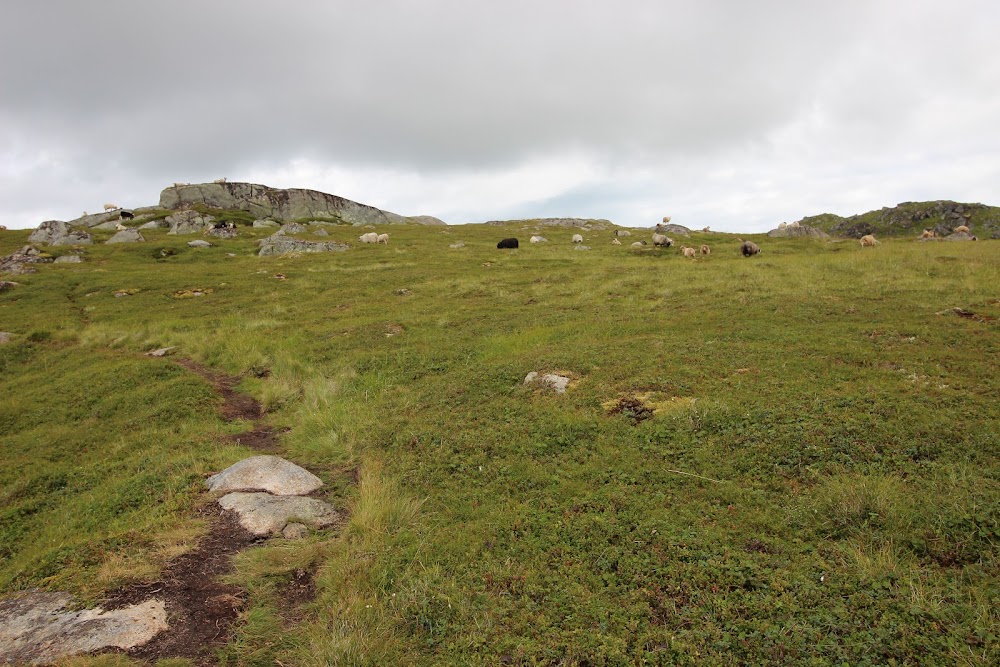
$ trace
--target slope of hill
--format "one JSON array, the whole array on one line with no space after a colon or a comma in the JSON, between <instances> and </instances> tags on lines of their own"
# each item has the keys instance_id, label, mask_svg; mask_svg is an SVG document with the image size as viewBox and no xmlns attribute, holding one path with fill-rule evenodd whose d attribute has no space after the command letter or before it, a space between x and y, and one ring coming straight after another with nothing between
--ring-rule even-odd
<instances>
[{"instance_id":1,"label":"slope of hill","mask_svg":"<svg viewBox=\"0 0 1000 667\"><path fill-rule=\"evenodd\" d=\"M846 218L829 213L801 218L800 224L819 228L832 235L859 238L867 234L873 234L878 237L915 236L926 228L934 229L939 236L950 234L956 226L965 225L981 239L989 238L1000 239L1000 208L976 203L960 203L943 200L927 202L905 202L891 208L887 207Z\"/></svg>"},{"instance_id":2,"label":"slope of hill","mask_svg":"<svg viewBox=\"0 0 1000 667\"><path fill-rule=\"evenodd\" d=\"M0 292L0 404L0 599L34 588L69 591L83 607L103 601L125 585L158 592L178 555L208 547L219 512L203 486L206 476L250 455L250 429L267 429L280 455L306 467L326 484L316 495L345 514L342 522L294 541L275 535L237 554L230 579L242 591L209 600L239 616L197 659L162 661L176 667L204 664L253 665L998 664L1000 617L1000 374L1000 255L997 241L923 244L888 238L876 248L813 239L753 237L765 254L743 259L735 237L693 231L687 244L710 244L713 253L689 260L672 248L612 246L614 229L588 231L583 253L564 238L505 252L494 247L503 236L528 236L518 225L392 226L390 245L358 244L353 228L329 226L330 238L352 243L346 252L259 257L257 243L274 230L238 225L237 235L198 249L161 228L144 229L145 244L103 245L115 230L94 229L91 247L46 246L46 255L81 255L78 264L40 264ZM243 379L234 389L260 400L263 422L222 419L215 409L223 400L181 357ZM523 381L531 370L571 379L563 395ZM81 656L66 665L139 666L129 655ZM23 247L28 232L0 232L0 256ZM169 345L173 356L150 358L143 353Z\"/></svg>"}]
</instances>

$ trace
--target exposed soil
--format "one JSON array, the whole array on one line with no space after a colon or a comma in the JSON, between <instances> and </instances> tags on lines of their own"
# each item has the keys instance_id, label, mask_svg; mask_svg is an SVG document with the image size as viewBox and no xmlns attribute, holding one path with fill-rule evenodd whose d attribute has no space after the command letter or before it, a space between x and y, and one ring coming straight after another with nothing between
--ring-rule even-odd
<instances>
[{"instance_id":1,"label":"exposed soil","mask_svg":"<svg viewBox=\"0 0 1000 667\"><path fill-rule=\"evenodd\" d=\"M282 588L277 597L281 608L281 616L287 628L304 620L304 605L316 597L315 570L299 570L295 571L293 578Z\"/></svg>"},{"instance_id":2,"label":"exposed soil","mask_svg":"<svg viewBox=\"0 0 1000 667\"><path fill-rule=\"evenodd\" d=\"M202 508L199 513L212 519L210 533L203 538L196 549L179 557L167 565L160 580L126 586L112 593L102 606L108 610L138 603L154 596L166 600L169 628L146 644L127 651L131 656L153 662L166 657L189 658L199 665L215 665L214 650L226 644L231 624L236 620L243 603L243 591L237 587L221 583L218 579L231 571L233 555L260 540L242 528L234 514L222 511L213 504Z\"/></svg>"},{"instance_id":3,"label":"exposed soil","mask_svg":"<svg viewBox=\"0 0 1000 667\"><path fill-rule=\"evenodd\" d=\"M235 554L264 538L255 537L241 526L235 514L224 511L213 503L201 508L197 514L210 520L209 532L194 549L167 564L160 580L126 586L111 594L103 606L112 609L140 602L155 595L165 600L170 628L146 644L128 651L128 655L153 662L163 658L187 658L202 666L215 665L214 651L227 643L230 628L244 605L244 592L238 587L221 583L220 579L232 570L232 559ZM252 397L234 390L241 378L209 369L189 359L180 358L176 363L210 382L223 399L219 414L228 421L242 419L256 423L250 431L230 436L231 440L264 453L278 450L277 435L271 427L259 424L264 412L260 403ZM292 580L288 593L291 612L316 594L310 573Z\"/></svg>"},{"instance_id":4,"label":"exposed soil","mask_svg":"<svg viewBox=\"0 0 1000 667\"><path fill-rule=\"evenodd\" d=\"M623 397L610 409L609 414L621 414L627 417L636 425L654 416L654 411L641 400L635 397Z\"/></svg>"},{"instance_id":5,"label":"exposed soil","mask_svg":"<svg viewBox=\"0 0 1000 667\"><path fill-rule=\"evenodd\" d=\"M208 368L188 359L182 358L177 360L178 364L210 382L223 399L223 404L220 409L221 416L228 421L243 419L255 421L262 417L263 411L261 404L251 396L238 392L234 389L242 379L238 376L232 376Z\"/></svg>"}]
</instances>

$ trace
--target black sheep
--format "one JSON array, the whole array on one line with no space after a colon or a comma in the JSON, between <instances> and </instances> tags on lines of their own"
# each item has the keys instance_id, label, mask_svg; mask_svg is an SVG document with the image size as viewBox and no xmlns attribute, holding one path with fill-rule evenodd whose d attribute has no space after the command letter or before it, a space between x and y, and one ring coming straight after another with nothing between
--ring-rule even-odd
<instances>
[{"instance_id":1,"label":"black sheep","mask_svg":"<svg viewBox=\"0 0 1000 667\"><path fill-rule=\"evenodd\" d=\"M763 251L755 243L748 241L744 241L741 246L741 252L744 257L749 257L753 255L759 254Z\"/></svg>"},{"instance_id":2,"label":"black sheep","mask_svg":"<svg viewBox=\"0 0 1000 667\"><path fill-rule=\"evenodd\" d=\"M518 240L515 238L507 238L500 241L497 245L497 249L515 249L519 247Z\"/></svg>"},{"instance_id":3,"label":"black sheep","mask_svg":"<svg viewBox=\"0 0 1000 667\"><path fill-rule=\"evenodd\" d=\"M133 212L125 210L121 210L120 215L120 220L131 220L135 217Z\"/></svg>"}]
</instances>

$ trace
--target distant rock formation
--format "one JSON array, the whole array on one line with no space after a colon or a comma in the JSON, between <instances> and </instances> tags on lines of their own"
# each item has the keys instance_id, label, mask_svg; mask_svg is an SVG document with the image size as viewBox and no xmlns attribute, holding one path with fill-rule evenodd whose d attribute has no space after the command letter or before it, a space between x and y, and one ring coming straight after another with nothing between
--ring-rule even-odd
<instances>
[{"instance_id":1,"label":"distant rock formation","mask_svg":"<svg viewBox=\"0 0 1000 667\"><path fill-rule=\"evenodd\" d=\"M766 233L770 237L799 237L822 238L828 238L831 236L819 228L801 224L793 224L771 230Z\"/></svg>"},{"instance_id":2,"label":"distant rock formation","mask_svg":"<svg viewBox=\"0 0 1000 667\"><path fill-rule=\"evenodd\" d=\"M161 192L159 205L161 209L181 210L199 206L215 209L246 211L256 216L281 221L314 218L334 218L344 223L353 225L422 224L445 224L438 219L427 216L406 217L326 193L305 189L279 189L257 184L243 183L210 183L167 187Z\"/></svg>"},{"instance_id":3,"label":"distant rock formation","mask_svg":"<svg viewBox=\"0 0 1000 667\"><path fill-rule=\"evenodd\" d=\"M670 234L688 236L691 231L689 228L681 225L670 223L658 223L656 226L657 233L666 234Z\"/></svg>"},{"instance_id":4,"label":"distant rock formation","mask_svg":"<svg viewBox=\"0 0 1000 667\"><path fill-rule=\"evenodd\" d=\"M969 227L972 233L982 238L1000 238L1000 208L976 203L963 203L946 200L925 202L902 202L893 207L887 207L848 217L843 217L829 213L806 217L798 221L802 225L818 227L833 235L859 238L871 234L882 237L919 235L924 229L932 229L938 237L948 236L959 226Z\"/></svg>"},{"instance_id":5,"label":"distant rock formation","mask_svg":"<svg viewBox=\"0 0 1000 667\"><path fill-rule=\"evenodd\" d=\"M88 232L81 230L74 230L69 223L54 220L50 220L40 224L27 240L31 243L45 243L52 246L65 245L84 245L92 243L92 237Z\"/></svg>"},{"instance_id":6,"label":"distant rock formation","mask_svg":"<svg viewBox=\"0 0 1000 667\"><path fill-rule=\"evenodd\" d=\"M483 224L489 225L498 226L513 224L530 225L540 227L572 227L586 229L604 229L614 224L606 219L557 218L543 218L539 219L525 219L497 220L489 221Z\"/></svg>"}]
</instances>

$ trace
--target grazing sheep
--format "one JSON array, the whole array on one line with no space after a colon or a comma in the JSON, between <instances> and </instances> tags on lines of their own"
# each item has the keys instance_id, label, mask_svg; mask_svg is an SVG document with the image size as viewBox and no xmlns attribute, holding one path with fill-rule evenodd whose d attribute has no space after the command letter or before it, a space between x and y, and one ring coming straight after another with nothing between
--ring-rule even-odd
<instances>
[{"instance_id":1,"label":"grazing sheep","mask_svg":"<svg viewBox=\"0 0 1000 667\"><path fill-rule=\"evenodd\" d=\"M953 233L970 233L970 231L968 227L964 225L960 225L953 230Z\"/></svg>"},{"instance_id":2,"label":"grazing sheep","mask_svg":"<svg viewBox=\"0 0 1000 667\"><path fill-rule=\"evenodd\" d=\"M126 210L122 209L120 213L120 219L125 220L133 220L135 216L133 212Z\"/></svg>"},{"instance_id":3,"label":"grazing sheep","mask_svg":"<svg viewBox=\"0 0 1000 667\"><path fill-rule=\"evenodd\" d=\"M793 228L799 228L800 226L800 224L797 220L796 222L790 223L786 226Z\"/></svg>"},{"instance_id":4,"label":"grazing sheep","mask_svg":"<svg viewBox=\"0 0 1000 667\"><path fill-rule=\"evenodd\" d=\"M684 256L691 258L695 258L697 253L695 249L690 247L682 247L681 249Z\"/></svg>"},{"instance_id":5,"label":"grazing sheep","mask_svg":"<svg viewBox=\"0 0 1000 667\"><path fill-rule=\"evenodd\" d=\"M621 244L621 242L617 239L619 238L614 238L612 242L612 245L616 245L620 246Z\"/></svg>"},{"instance_id":6,"label":"grazing sheep","mask_svg":"<svg viewBox=\"0 0 1000 667\"><path fill-rule=\"evenodd\" d=\"M700 251L702 255L709 255L711 252L710 248L707 244L703 244L700 248Z\"/></svg>"},{"instance_id":7,"label":"grazing sheep","mask_svg":"<svg viewBox=\"0 0 1000 667\"><path fill-rule=\"evenodd\" d=\"M572 243L583 243L584 240L581 234L574 234L572 237Z\"/></svg>"},{"instance_id":8,"label":"grazing sheep","mask_svg":"<svg viewBox=\"0 0 1000 667\"><path fill-rule=\"evenodd\" d=\"M755 255L760 254L762 251L758 245L752 242L748 241L744 241L741 246L741 252L744 257L749 257Z\"/></svg>"},{"instance_id":9,"label":"grazing sheep","mask_svg":"<svg viewBox=\"0 0 1000 667\"><path fill-rule=\"evenodd\" d=\"M361 235L358 240L363 243L378 243L378 234L373 232L369 232Z\"/></svg>"},{"instance_id":10,"label":"grazing sheep","mask_svg":"<svg viewBox=\"0 0 1000 667\"><path fill-rule=\"evenodd\" d=\"M497 243L497 249L516 249L519 247L518 240L515 238L506 238Z\"/></svg>"},{"instance_id":11,"label":"grazing sheep","mask_svg":"<svg viewBox=\"0 0 1000 667\"><path fill-rule=\"evenodd\" d=\"M217 179L213 180L213 184L225 184L227 181L226 177L224 177Z\"/></svg>"},{"instance_id":12,"label":"grazing sheep","mask_svg":"<svg viewBox=\"0 0 1000 667\"><path fill-rule=\"evenodd\" d=\"M111 211L117 210L119 208L116 204L110 203L105 203L103 208L106 212Z\"/></svg>"},{"instance_id":13,"label":"grazing sheep","mask_svg":"<svg viewBox=\"0 0 1000 667\"><path fill-rule=\"evenodd\" d=\"M783 222L782 222L778 224L778 229L784 229L788 226L787 223Z\"/></svg>"},{"instance_id":14,"label":"grazing sheep","mask_svg":"<svg viewBox=\"0 0 1000 667\"><path fill-rule=\"evenodd\" d=\"M671 217L669 216L664 216L662 219L662 224L666 224L670 222L671 221Z\"/></svg>"},{"instance_id":15,"label":"grazing sheep","mask_svg":"<svg viewBox=\"0 0 1000 667\"><path fill-rule=\"evenodd\" d=\"M83 211L81 217L87 217L89 215L87 211Z\"/></svg>"},{"instance_id":16,"label":"grazing sheep","mask_svg":"<svg viewBox=\"0 0 1000 667\"><path fill-rule=\"evenodd\" d=\"M702 229L702 232L707 233L711 232L710 231L710 227L708 226L707 226Z\"/></svg>"},{"instance_id":17,"label":"grazing sheep","mask_svg":"<svg viewBox=\"0 0 1000 667\"><path fill-rule=\"evenodd\" d=\"M531 236L529 240L530 243L534 244L546 242L548 240L541 236Z\"/></svg>"},{"instance_id":18,"label":"grazing sheep","mask_svg":"<svg viewBox=\"0 0 1000 667\"><path fill-rule=\"evenodd\" d=\"M642 247L647 244L646 243L641 241L636 241L631 244L631 247Z\"/></svg>"},{"instance_id":19,"label":"grazing sheep","mask_svg":"<svg viewBox=\"0 0 1000 667\"><path fill-rule=\"evenodd\" d=\"M860 239L860 243L862 247L874 247L877 243L881 243L872 235L865 235Z\"/></svg>"},{"instance_id":20,"label":"grazing sheep","mask_svg":"<svg viewBox=\"0 0 1000 667\"><path fill-rule=\"evenodd\" d=\"M189 183L174 182L173 185L174 188L178 188L183 187L189 185Z\"/></svg>"},{"instance_id":21,"label":"grazing sheep","mask_svg":"<svg viewBox=\"0 0 1000 667\"><path fill-rule=\"evenodd\" d=\"M934 238L936 235L934 231L930 229L924 229L920 237L922 239Z\"/></svg>"},{"instance_id":22,"label":"grazing sheep","mask_svg":"<svg viewBox=\"0 0 1000 667\"><path fill-rule=\"evenodd\" d=\"M116 226L116 231L123 231L128 229L129 228L119 222Z\"/></svg>"},{"instance_id":23,"label":"grazing sheep","mask_svg":"<svg viewBox=\"0 0 1000 667\"><path fill-rule=\"evenodd\" d=\"M652 241L654 246L661 247L669 247L673 244L673 240L666 236L666 235L655 233L652 236Z\"/></svg>"},{"instance_id":24,"label":"grazing sheep","mask_svg":"<svg viewBox=\"0 0 1000 667\"><path fill-rule=\"evenodd\" d=\"M378 234L377 237L376 242L380 244L384 244L388 245L389 240L389 236L386 232L382 234Z\"/></svg>"},{"instance_id":25,"label":"grazing sheep","mask_svg":"<svg viewBox=\"0 0 1000 667\"><path fill-rule=\"evenodd\" d=\"M615 234L616 237L627 237L631 236L631 235L630 231L626 230L615 230L614 234Z\"/></svg>"}]
</instances>

